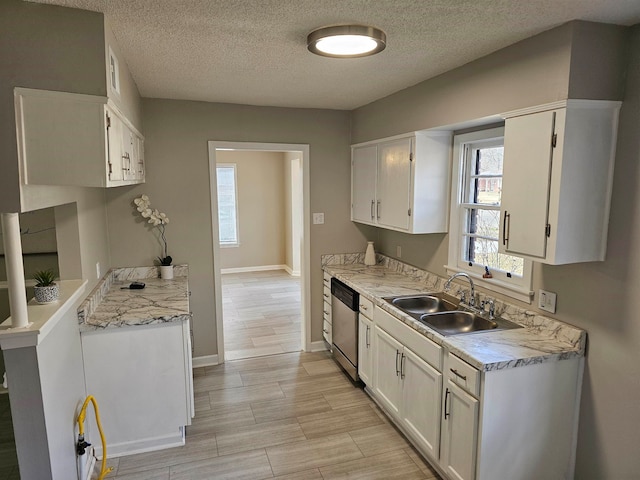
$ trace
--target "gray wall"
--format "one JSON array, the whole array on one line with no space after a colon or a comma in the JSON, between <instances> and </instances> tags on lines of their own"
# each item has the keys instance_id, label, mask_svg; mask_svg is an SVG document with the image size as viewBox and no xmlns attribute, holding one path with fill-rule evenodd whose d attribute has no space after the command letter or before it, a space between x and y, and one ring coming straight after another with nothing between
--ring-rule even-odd
<instances>
[{"instance_id":1,"label":"gray wall","mask_svg":"<svg viewBox=\"0 0 640 480\"><path fill-rule=\"evenodd\" d=\"M106 67L104 61L104 27L102 14L53 6L26 3L19 0L3 0L0 4L0 57L4 63L0 77L0 182L0 212L20 212L18 169L13 89L17 86L95 95L106 95Z\"/></svg>"},{"instance_id":2,"label":"gray wall","mask_svg":"<svg viewBox=\"0 0 640 480\"><path fill-rule=\"evenodd\" d=\"M208 153L207 140L223 141L310 144L310 199L312 212L325 212L325 225L311 225L311 277L312 341L321 341L322 319L321 315L322 295L321 254L364 250L365 238L350 220L350 180L349 113L341 111L261 107L152 99L145 99L143 104L146 145L147 181L145 185L112 189L107 192L109 229L112 263L116 265L148 265L158 253L158 245L149 233L135 222L136 215L131 202L137 196L147 192L153 205L168 214L171 220L167 230L170 252L176 263L189 263L192 310L194 315L195 356L211 355L217 353L212 244Z\"/></svg>"},{"instance_id":3,"label":"gray wall","mask_svg":"<svg viewBox=\"0 0 640 480\"><path fill-rule=\"evenodd\" d=\"M275 265L284 265L286 260L285 244L286 224L286 193L284 161L284 154L280 152L246 151L218 151L216 157L218 163L236 163L236 174L239 247L221 247L221 269Z\"/></svg>"},{"instance_id":4,"label":"gray wall","mask_svg":"<svg viewBox=\"0 0 640 480\"><path fill-rule=\"evenodd\" d=\"M621 479L639 479L640 423L640 347L640 324L637 313L640 309L640 255L636 246L640 244L640 211L637 193L640 189L640 144L637 133L640 122L640 25L632 29L577 22L550 31L354 111L353 118L353 143L398 133L484 117L508 110L567 98L568 92L580 98L623 99L619 130L607 257L607 261L561 266L534 265L534 291L541 288L558 293L557 318L588 331L588 347L582 397L577 456L576 478L582 480ZM379 251L395 257L397 245L402 245L402 260L442 275L448 255L448 235L413 236L379 229L368 233ZM526 307L538 311L535 304Z\"/></svg>"}]
</instances>

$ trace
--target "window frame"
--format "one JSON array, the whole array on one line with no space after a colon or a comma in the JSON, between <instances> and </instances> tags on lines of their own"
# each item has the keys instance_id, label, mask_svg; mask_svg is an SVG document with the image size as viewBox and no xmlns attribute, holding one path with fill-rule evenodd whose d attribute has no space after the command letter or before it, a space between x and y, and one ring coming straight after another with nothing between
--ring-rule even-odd
<instances>
[{"instance_id":1,"label":"window frame","mask_svg":"<svg viewBox=\"0 0 640 480\"><path fill-rule=\"evenodd\" d=\"M464 257L465 242L464 237L465 207L470 204L465 201L470 187L470 180L469 169L466 163L466 149L468 145L499 140L504 138L504 127L497 127L468 133L454 134L452 156L452 181L450 210L448 263L445 268L449 274L460 272L464 272L470 275L478 285L486 289L526 302L531 303L533 295L532 288L532 261L524 257L523 277L511 277L503 276L491 278L483 278L484 266L478 264L470 267Z\"/></svg>"},{"instance_id":2,"label":"window frame","mask_svg":"<svg viewBox=\"0 0 640 480\"><path fill-rule=\"evenodd\" d=\"M233 163L216 163L216 190L218 210L218 241L221 248L240 247L239 222L238 190L237 187L238 180L237 175L237 164ZM234 196L235 220L235 242L222 241L221 236L222 229L220 222L220 186L218 173L220 168L229 168L233 170Z\"/></svg>"}]
</instances>

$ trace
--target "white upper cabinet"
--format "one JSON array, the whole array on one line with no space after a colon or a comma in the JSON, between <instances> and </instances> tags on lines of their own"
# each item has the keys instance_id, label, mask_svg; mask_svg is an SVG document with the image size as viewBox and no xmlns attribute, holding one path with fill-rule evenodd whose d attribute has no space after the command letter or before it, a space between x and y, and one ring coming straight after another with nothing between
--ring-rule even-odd
<instances>
[{"instance_id":1,"label":"white upper cabinet","mask_svg":"<svg viewBox=\"0 0 640 480\"><path fill-rule=\"evenodd\" d=\"M352 220L358 222L409 233L445 233L448 227L448 195L449 187L451 134L447 132L417 132L412 134L399 136L352 146Z\"/></svg>"},{"instance_id":2,"label":"white upper cabinet","mask_svg":"<svg viewBox=\"0 0 640 480\"><path fill-rule=\"evenodd\" d=\"M577 100L568 100L533 109L505 114L504 165L499 252L516 255L546 264L562 264L605 260L607 234L617 132L617 125L620 102Z\"/></svg>"},{"instance_id":3,"label":"white upper cabinet","mask_svg":"<svg viewBox=\"0 0 640 480\"><path fill-rule=\"evenodd\" d=\"M144 183L144 158L143 137L122 113L104 97L19 88L15 88L15 95L18 148L22 182L26 185L67 185L93 187L108 187Z\"/></svg>"}]
</instances>

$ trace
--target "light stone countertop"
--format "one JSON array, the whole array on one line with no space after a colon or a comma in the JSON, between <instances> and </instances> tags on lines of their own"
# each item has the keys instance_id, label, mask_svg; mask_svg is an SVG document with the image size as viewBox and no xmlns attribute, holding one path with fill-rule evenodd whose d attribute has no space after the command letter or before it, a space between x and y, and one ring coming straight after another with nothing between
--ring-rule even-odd
<instances>
[{"instance_id":1,"label":"light stone countertop","mask_svg":"<svg viewBox=\"0 0 640 480\"><path fill-rule=\"evenodd\" d=\"M136 278L118 279L117 276L110 281L109 289L101 295L100 299L87 317L81 316L79 326L81 332L86 332L123 327L158 324L188 320L190 316L189 301L188 276L175 277L171 280L165 280L158 278ZM133 281L140 281L145 283L145 289L121 289L128 286Z\"/></svg>"},{"instance_id":2,"label":"light stone countertop","mask_svg":"<svg viewBox=\"0 0 640 480\"><path fill-rule=\"evenodd\" d=\"M333 255L323 258L323 270L340 280L401 321L450 351L480 370L489 371L554 361L583 356L587 333L573 326L506 303L497 302L497 314L524 327L519 329L480 332L450 336L444 336L409 316L385 301L383 297L442 291L445 279L381 255L377 266L366 266L351 255L340 256Z\"/></svg>"}]
</instances>

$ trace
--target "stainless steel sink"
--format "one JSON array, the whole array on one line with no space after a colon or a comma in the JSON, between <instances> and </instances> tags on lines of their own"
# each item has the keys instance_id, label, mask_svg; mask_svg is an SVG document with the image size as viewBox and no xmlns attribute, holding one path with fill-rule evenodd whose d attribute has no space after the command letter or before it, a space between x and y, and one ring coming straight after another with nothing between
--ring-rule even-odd
<instances>
[{"instance_id":1,"label":"stainless steel sink","mask_svg":"<svg viewBox=\"0 0 640 480\"><path fill-rule=\"evenodd\" d=\"M452 335L464 333L468 333L486 330L490 330L498 328L498 323L494 321L484 318L474 313L465 311L451 311L447 312L439 312L420 316L420 321L433 328L443 335Z\"/></svg>"},{"instance_id":2,"label":"stainless steel sink","mask_svg":"<svg viewBox=\"0 0 640 480\"><path fill-rule=\"evenodd\" d=\"M444 292L399 296L383 298L390 304L445 336L517 328L521 328L520 325L501 318L489 319L480 314L465 310L461 310L458 299Z\"/></svg>"},{"instance_id":3,"label":"stainless steel sink","mask_svg":"<svg viewBox=\"0 0 640 480\"><path fill-rule=\"evenodd\" d=\"M415 296L405 296L393 298L391 299L390 303L402 310L410 314L423 314L440 312L453 310L457 307L455 305L435 295L417 295Z\"/></svg>"}]
</instances>

